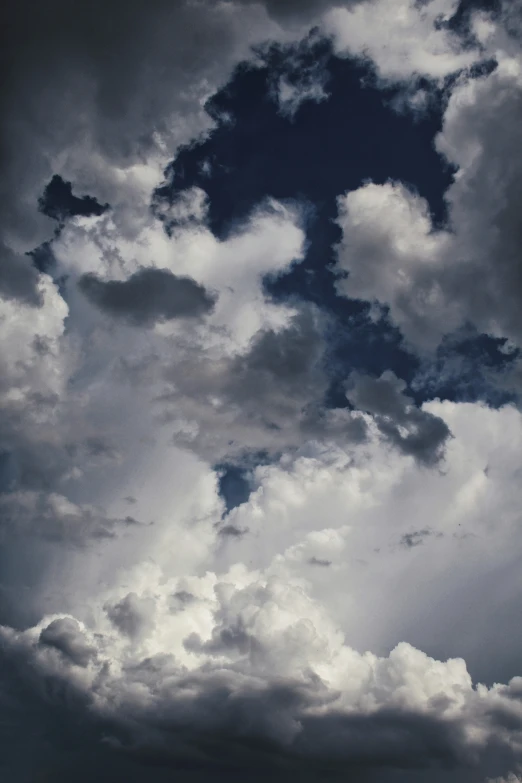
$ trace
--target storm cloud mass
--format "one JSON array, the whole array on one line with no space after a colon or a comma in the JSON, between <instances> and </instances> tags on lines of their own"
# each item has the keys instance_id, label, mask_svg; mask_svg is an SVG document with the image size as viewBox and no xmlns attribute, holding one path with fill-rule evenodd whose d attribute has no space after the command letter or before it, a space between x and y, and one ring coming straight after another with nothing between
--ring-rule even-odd
<instances>
[{"instance_id":1,"label":"storm cloud mass","mask_svg":"<svg viewBox=\"0 0 522 783\"><path fill-rule=\"evenodd\" d=\"M2 145L0 202L0 778L7 783L278 781L384 783L516 783L522 780L522 427L521 206L522 6L519 0L262 0L42 1L11 1L2 8Z\"/></svg>"}]
</instances>

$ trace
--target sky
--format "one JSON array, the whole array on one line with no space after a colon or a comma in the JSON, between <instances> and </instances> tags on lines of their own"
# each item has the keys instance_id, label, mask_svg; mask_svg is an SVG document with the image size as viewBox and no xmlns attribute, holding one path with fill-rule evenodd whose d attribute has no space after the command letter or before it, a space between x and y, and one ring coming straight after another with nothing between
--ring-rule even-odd
<instances>
[{"instance_id":1,"label":"sky","mask_svg":"<svg viewBox=\"0 0 522 783\"><path fill-rule=\"evenodd\" d=\"M9 0L2 10L0 215L0 777L6 783L287 783L521 783L522 779L522 222L522 4L520 0L95 0Z\"/></svg>"}]
</instances>

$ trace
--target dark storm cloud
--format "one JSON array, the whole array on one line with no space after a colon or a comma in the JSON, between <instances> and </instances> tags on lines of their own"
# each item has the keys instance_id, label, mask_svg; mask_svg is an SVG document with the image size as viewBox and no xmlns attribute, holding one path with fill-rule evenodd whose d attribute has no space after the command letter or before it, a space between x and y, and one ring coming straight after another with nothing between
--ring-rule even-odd
<instances>
[{"instance_id":1,"label":"dark storm cloud","mask_svg":"<svg viewBox=\"0 0 522 783\"><path fill-rule=\"evenodd\" d=\"M451 433L446 423L439 417L416 407L410 398L403 393L406 384L395 376L394 372L386 371L379 379L357 373L352 374L347 393L349 400L358 408L372 414L382 434L403 453L414 457L427 465L436 463L442 456L445 444Z\"/></svg>"},{"instance_id":2,"label":"dark storm cloud","mask_svg":"<svg viewBox=\"0 0 522 783\"><path fill-rule=\"evenodd\" d=\"M18 299L27 304L34 306L41 306L42 298L38 288L38 273L28 256L16 253L0 241L0 295L12 299Z\"/></svg>"},{"instance_id":3,"label":"dark storm cloud","mask_svg":"<svg viewBox=\"0 0 522 783\"><path fill-rule=\"evenodd\" d=\"M137 326L152 326L158 322L180 318L198 318L211 311L216 301L203 287L190 278L177 276L168 270L155 268L143 268L131 275L127 280L121 281L113 280L105 281L92 274L86 274L78 281L79 288L91 302L104 312L116 318L121 318Z\"/></svg>"},{"instance_id":4,"label":"dark storm cloud","mask_svg":"<svg viewBox=\"0 0 522 783\"><path fill-rule=\"evenodd\" d=\"M238 691L229 679L218 674L188 675L179 684L179 700L171 699L158 708L139 708L139 686L133 704L128 704L126 714L99 716L90 701L76 695L74 688L63 685L55 674L47 678L45 688L23 664L25 653L20 649L16 658L2 648L2 678L0 682L0 703L3 707L17 704L17 711L10 710L11 742L2 742L2 767L12 776L5 779L25 783L69 780L90 781L95 777L105 783L123 780L165 783L175 774L180 783L203 783L209 779L239 781L244 779L286 781L289 775L311 783L354 781L358 783L425 783L483 783L489 755L501 757L505 769L511 753L498 742L483 748L481 775L475 750L471 752L461 722L400 708L379 709L371 714L347 713L328 708L329 695L320 683L304 685L287 680L258 689L245 688ZM41 632L40 646L54 648L63 660L63 667L88 665L91 655L88 644L81 640L81 631L58 619ZM217 656L235 648L251 649L251 641L240 629L206 643ZM158 677L162 663L158 655L127 671L144 684ZM507 720L502 716L496 725L500 733ZM312 715L315 706L327 710L321 715ZM197 639L193 640L194 652L201 652Z\"/></svg>"},{"instance_id":5,"label":"dark storm cloud","mask_svg":"<svg viewBox=\"0 0 522 783\"><path fill-rule=\"evenodd\" d=\"M56 649L67 659L77 666L86 667L95 653L95 648L88 644L77 622L71 618L62 618L53 621L45 628L41 631L39 639L40 644Z\"/></svg>"}]
</instances>

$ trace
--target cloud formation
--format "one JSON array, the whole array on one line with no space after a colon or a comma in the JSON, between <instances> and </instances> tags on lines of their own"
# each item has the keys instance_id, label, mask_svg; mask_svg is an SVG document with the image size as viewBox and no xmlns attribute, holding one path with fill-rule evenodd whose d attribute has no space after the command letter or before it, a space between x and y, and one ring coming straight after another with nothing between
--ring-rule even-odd
<instances>
[{"instance_id":1,"label":"cloud formation","mask_svg":"<svg viewBox=\"0 0 522 783\"><path fill-rule=\"evenodd\" d=\"M467 38L450 22L458 7L454 0L375 2L193 2L67 3L51 0L43 5L21 2L8 6L9 37L2 55L10 77L0 96L4 115L0 279L0 707L4 716L0 761L6 781L180 781L289 779L405 783L516 783L522 762L520 536L522 417L517 406L419 399L416 358L428 364L442 339L471 323L477 331L507 339L505 350L516 351L521 342L518 118L521 68L518 2L493 15L470 11ZM310 224L298 199L283 202L269 195L221 238L210 229L207 194L198 186L160 196L166 164L186 145L233 118L210 118L204 105L243 59L260 65L269 47L293 44L268 80L282 116L296 130L301 103L327 100L322 36L327 36L336 56L369 62L381 87L401 86L404 111L418 112L425 94L446 91L437 149L456 172L447 194L448 223L435 226L428 203L402 181L369 182L338 196L335 292L310 301L268 296L265 279L287 275L307 258ZM334 403L331 344L337 311L356 300L373 303L367 318L391 322L411 353L401 372L347 369ZM249 491L227 506L219 488L227 465L248 472Z\"/></svg>"},{"instance_id":2,"label":"cloud formation","mask_svg":"<svg viewBox=\"0 0 522 783\"><path fill-rule=\"evenodd\" d=\"M288 768L342 776L363 768L387 775L395 768L440 769L440 781L448 768L490 769L516 755L520 733L519 677L505 685L476 686L457 652L465 650L468 642L440 631L469 609L469 595L496 568L510 575L500 599L514 613L519 594L517 577L508 564L518 561L516 516L519 494L507 498L505 489L519 487L506 470L522 441L522 419L514 409L494 411L479 407L433 403L430 410L445 419L457 435L448 446L444 473L427 471L406 457L391 456L376 429L371 448L359 444L348 451L325 450L257 470L258 487L247 503L229 513L229 523L249 529L241 539L228 540L226 552L213 532L198 575L181 559L176 566L169 557L147 564L136 539L135 560L123 587L117 578L78 619L65 615L50 616L26 631L1 630L5 655L32 662L22 678L47 677L70 693L66 702L109 731L114 749L169 767L190 761L198 770L217 765L224 748L238 770L257 756L263 769L282 775ZM420 497L424 499L423 524L435 533L415 548L400 543L419 534L411 519ZM480 610L499 635L503 623L494 600L483 593ZM414 633L425 647L438 648L442 661L397 638ZM390 653L361 653L365 638ZM490 508L495 507L502 526L491 526ZM509 446L502 437L507 427L514 436ZM311 559L330 563L327 569L314 566ZM202 523L211 533L212 517ZM444 573L445 595L438 593ZM423 624L418 617L430 607Z\"/></svg>"},{"instance_id":3,"label":"cloud formation","mask_svg":"<svg viewBox=\"0 0 522 783\"><path fill-rule=\"evenodd\" d=\"M358 408L374 415L376 424L383 435L400 450L415 457L420 461L429 464L436 463L442 454L446 440L450 437L450 431L446 423L439 417L416 407L410 398L403 394L406 384L395 376L393 372L387 371L378 379L354 373L351 377L347 394L351 402Z\"/></svg>"},{"instance_id":4,"label":"cloud formation","mask_svg":"<svg viewBox=\"0 0 522 783\"><path fill-rule=\"evenodd\" d=\"M521 59L519 38L507 5L496 22L484 15L474 16L473 31L483 47L483 59L491 58L496 64L485 75L463 74L451 91L443 118L442 129L436 139L437 149L456 170L453 183L447 192L448 226L441 228L434 226L426 202L401 183L368 184L339 198L339 223L344 234L338 250L339 269L349 273L337 283L339 292L352 297L376 301L389 308L391 317L411 344L422 350L435 348L442 337L466 322L474 324L478 330L495 336L508 338L519 346L521 338L520 309L520 240L517 213L520 196L517 189L519 160L513 128L517 126L521 91Z\"/></svg>"}]
</instances>

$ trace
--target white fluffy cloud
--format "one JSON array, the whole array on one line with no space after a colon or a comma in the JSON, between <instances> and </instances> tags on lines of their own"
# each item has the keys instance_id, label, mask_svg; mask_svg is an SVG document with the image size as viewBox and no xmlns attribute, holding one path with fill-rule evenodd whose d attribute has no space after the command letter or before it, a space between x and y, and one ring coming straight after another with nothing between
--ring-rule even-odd
<instances>
[{"instance_id":1,"label":"white fluffy cloud","mask_svg":"<svg viewBox=\"0 0 522 783\"><path fill-rule=\"evenodd\" d=\"M518 141L516 132L522 95L520 42L514 31L508 34L504 15L496 24L482 16L475 17L475 29L484 49L484 56L494 57L498 65L489 74L476 78L463 75L451 91L441 131L436 140L437 149L456 169L453 183L446 194L449 212L448 228L435 229L426 202L399 183L368 184L339 198L339 223L344 233L338 251L339 268L349 274L338 282L338 290L345 295L378 302L389 307L391 317L410 343L422 349L435 347L444 335L466 322L474 324L479 331L507 338L519 346L522 336L520 313L520 237L518 211L520 202Z\"/></svg>"},{"instance_id":2,"label":"white fluffy cloud","mask_svg":"<svg viewBox=\"0 0 522 783\"><path fill-rule=\"evenodd\" d=\"M451 73L470 66L478 57L475 49L464 50L460 39L445 26L458 9L458 0L431 0L421 3L410 0L398 0L392 3L387 0L375 0L346 8L340 7L334 8L325 15L324 28L332 35L336 53L340 56L348 56L365 59L375 66L378 76L385 80L407 82L419 76L439 80Z\"/></svg>"},{"instance_id":3,"label":"white fluffy cloud","mask_svg":"<svg viewBox=\"0 0 522 783\"><path fill-rule=\"evenodd\" d=\"M390 308L391 317L409 341L420 346L436 346L445 330L451 331L461 324L462 316L460 302L448 303L439 281L450 239L446 233L433 231L427 203L398 183L379 185L370 183L338 199L339 214L338 221L344 234L338 249L338 266L347 276L336 281L338 292L352 298L377 302Z\"/></svg>"}]
</instances>

